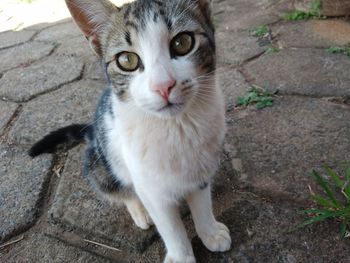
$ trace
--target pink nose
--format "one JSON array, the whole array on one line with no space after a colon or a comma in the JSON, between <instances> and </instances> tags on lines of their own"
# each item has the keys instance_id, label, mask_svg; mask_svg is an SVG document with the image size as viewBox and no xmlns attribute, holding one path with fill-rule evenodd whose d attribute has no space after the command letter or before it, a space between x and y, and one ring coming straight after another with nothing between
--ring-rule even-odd
<instances>
[{"instance_id":1,"label":"pink nose","mask_svg":"<svg viewBox=\"0 0 350 263\"><path fill-rule=\"evenodd\" d=\"M176 84L176 82L174 79L170 79L170 80L164 82L160 82L152 85L152 90L159 93L168 103L168 100L170 93L172 89Z\"/></svg>"}]
</instances>

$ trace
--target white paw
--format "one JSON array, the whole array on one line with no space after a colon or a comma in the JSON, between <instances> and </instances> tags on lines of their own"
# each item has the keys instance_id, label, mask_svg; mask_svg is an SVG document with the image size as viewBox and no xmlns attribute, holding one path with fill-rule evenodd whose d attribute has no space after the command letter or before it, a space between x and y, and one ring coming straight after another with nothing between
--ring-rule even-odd
<instances>
[{"instance_id":1,"label":"white paw","mask_svg":"<svg viewBox=\"0 0 350 263\"><path fill-rule=\"evenodd\" d=\"M229 230L225 225L219 222L215 222L212 226L198 234L204 244L210 251L215 252L222 252L227 251L230 249L231 245L231 239L230 235Z\"/></svg>"},{"instance_id":2,"label":"white paw","mask_svg":"<svg viewBox=\"0 0 350 263\"><path fill-rule=\"evenodd\" d=\"M149 228L152 224L153 225L152 219L150 217L147 211L143 210L144 211L137 211L137 213L132 216L133 219L135 224L140 228L145 230Z\"/></svg>"},{"instance_id":3,"label":"white paw","mask_svg":"<svg viewBox=\"0 0 350 263\"><path fill-rule=\"evenodd\" d=\"M164 261L164 263L196 263L196 260L194 256L192 255L188 255L174 256L170 256L168 253Z\"/></svg>"},{"instance_id":4,"label":"white paw","mask_svg":"<svg viewBox=\"0 0 350 263\"><path fill-rule=\"evenodd\" d=\"M127 206L127 208L135 224L140 228L145 230L149 228L153 223L148 213L145 209L141 203L137 202L131 202L126 204Z\"/></svg>"}]
</instances>

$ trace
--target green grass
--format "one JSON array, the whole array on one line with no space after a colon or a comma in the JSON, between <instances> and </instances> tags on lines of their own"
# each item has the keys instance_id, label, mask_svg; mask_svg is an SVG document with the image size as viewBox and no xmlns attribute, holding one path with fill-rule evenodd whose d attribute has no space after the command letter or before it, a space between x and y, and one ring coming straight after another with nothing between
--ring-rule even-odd
<instances>
[{"instance_id":1,"label":"green grass","mask_svg":"<svg viewBox=\"0 0 350 263\"><path fill-rule=\"evenodd\" d=\"M343 238L349 235L350 219L350 165L346 168L343 175L339 175L332 169L328 166L324 166L325 177L321 176L320 173L314 170L310 174L318 185L319 185L323 192L322 194L314 193L310 187L311 197L317 206L317 208L313 208L301 211L309 217L303 223L299 225L299 228L329 219L333 219L340 222L339 231L340 238Z\"/></svg>"},{"instance_id":2,"label":"green grass","mask_svg":"<svg viewBox=\"0 0 350 263\"><path fill-rule=\"evenodd\" d=\"M295 21L299 20L316 19L323 19L326 17L322 16L321 15L321 2L319 1L313 1L310 6L309 10L311 10L309 12L299 11L300 10L295 10L290 13L286 13L282 15L284 19L289 21L290 20Z\"/></svg>"},{"instance_id":3,"label":"green grass","mask_svg":"<svg viewBox=\"0 0 350 263\"><path fill-rule=\"evenodd\" d=\"M254 86L253 86L244 97L238 97L237 100L237 105L240 106L246 106L250 105L255 104L257 109L260 109L271 106L273 105L273 101L272 96L275 95L271 93L263 90Z\"/></svg>"},{"instance_id":4,"label":"green grass","mask_svg":"<svg viewBox=\"0 0 350 263\"><path fill-rule=\"evenodd\" d=\"M267 26L263 25L264 26L259 26L250 30L250 34L254 37L259 37L259 38L263 37L268 34L269 30Z\"/></svg>"},{"instance_id":5,"label":"green grass","mask_svg":"<svg viewBox=\"0 0 350 263\"><path fill-rule=\"evenodd\" d=\"M328 48L327 47L326 52L333 54L344 54L350 57L350 47L345 47L333 46Z\"/></svg>"},{"instance_id":6,"label":"green grass","mask_svg":"<svg viewBox=\"0 0 350 263\"><path fill-rule=\"evenodd\" d=\"M281 49L277 47L273 46L270 46L266 51L265 53L267 54L276 53L280 51Z\"/></svg>"}]
</instances>

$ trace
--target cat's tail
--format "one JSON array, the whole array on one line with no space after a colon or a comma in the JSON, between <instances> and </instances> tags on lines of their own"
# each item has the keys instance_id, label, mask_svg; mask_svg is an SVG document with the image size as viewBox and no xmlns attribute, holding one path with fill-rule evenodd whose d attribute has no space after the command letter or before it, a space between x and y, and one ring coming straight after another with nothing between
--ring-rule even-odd
<instances>
[{"instance_id":1,"label":"cat's tail","mask_svg":"<svg viewBox=\"0 0 350 263\"><path fill-rule=\"evenodd\" d=\"M50 133L34 144L30 149L28 153L32 158L44 153L54 153L59 145L66 144L71 145L79 143L84 141L86 135L90 134L92 127L87 124L74 124L69 126L64 127Z\"/></svg>"}]
</instances>

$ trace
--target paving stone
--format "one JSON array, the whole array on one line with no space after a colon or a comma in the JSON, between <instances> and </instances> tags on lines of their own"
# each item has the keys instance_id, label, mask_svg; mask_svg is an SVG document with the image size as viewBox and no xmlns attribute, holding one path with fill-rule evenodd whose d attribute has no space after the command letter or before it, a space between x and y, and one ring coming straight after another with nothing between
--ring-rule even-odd
<instances>
[{"instance_id":1,"label":"paving stone","mask_svg":"<svg viewBox=\"0 0 350 263\"><path fill-rule=\"evenodd\" d=\"M314 30L315 34L319 34L319 36L332 42L331 46L332 45L346 45L350 44L350 21L346 20L310 20L309 25L313 30Z\"/></svg>"},{"instance_id":2,"label":"paving stone","mask_svg":"<svg viewBox=\"0 0 350 263\"><path fill-rule=\"evenodd\" d=\"M213 253L207 250L202 244L198 237L192 240L197 261L199 263L242 262L283 262L287 263L298 262L334 262L335 257L337 262L348 262L350 259L348 248L350 244L350 240L339 240L338 227L338 223L334 221L330 222L326 222L302 229L288 232L292 230L305 219L299 211L300 207L286 202L282 202L264 201L249 194L236 194L230 197L232 208L228 209L221 214L219 220L225 223L231 231L232 247L230 251L225 253Z\"/></svg>"},{"instance_id":3,"label":"paving stone","mask_svg":"<svg viewBox=\"0 0 350 263\"><path fill-rule=\"evenodd\" d=\"M55 25L60 25L66 23L72 22L72 18L70 17L61 19L56 21L58 22L43 22L35 24L32 25L24 28L23 30L27 30L42 31L44 29L46 29ZM65 5L65 3L62 4ZM68 9L67 11L69 12Z\"/></svg>"},{"instance_id":4,"label":"paving stone","mask_svg":"<svg viewBox=\"0 0 350 263\"><path fill-rule=\"evenodd\" d=\"M334 17L339 16L345 16L350 15L350 2L345 0L323 0L319 2L320 4L320 14L324 16ZM293 2L296 10L299 10L304 12L308 12L312 11L312 6L314 2L311 1L313 0L298 0Z\"/></svg>"},{"instance_id":5,"label":"paving stone","mask_svg":"<svg viewBox=\"0 0 350 263\"><path fill-rule=\"evenodd\" d=\"M28 42L24 44L0 51L0 73L10 69L21 66L24 67L37 60L48 55L54 49L55 45L51 43Z\"/></svg>"},{"instance_id":6,"label":"paving stone","mask_svg":"<svg viewBox=\"0 0 350 263\"><path fill-rule=\"evenodd\" d=\"M216 40L218 45L217 52L217 62L220 64L232 65L236 66L244 61L257 55L265 51L268 48L259 46L257 42L257 38L250 36L249 31L239 32L231 32L227 30L218 30L216 33Z\"/></svg>"},{"instance_id":7,"label":"paving stone","mask_svg":"<svg viewBox=\"0 0 350 263\"><path fill-rule=\"evenodd\" d=\"M64 41L57 49L55 53L61 55L73 55L79 57L89 57L96 58L97 56L92 50L88 42L83 36L81 33L79 36L69 38L64 40Z\"/></svg>"},{"instance_id":8,"label":"paving stone","mask_svg":"<svg viewBox=\"0 0 350 263\"><path fill-rule=\"evenodd\" d=\"M106 81L105 73L104 72L102 68L100 60L97 57L95 60L91 62L86 65L86 71L84 75L84 78L92 79L97 80L101 80Z\"/></svg>"},{"instance_id":9,"label":"paving stone","mask_svg":"<svg viewBox=\"0 0 350 263\"><path fill-rule=\"evenodd\" d=\"M99 57L93 52L87 40L81 35L73 38L67 39L60 45L55 53L61 55L72 55L77 57L85 63L85 72L83 78L93 79L98 80L105 80L105 76L103 70L101 66Z\"/></svg>"},{"instance_id":10,"label":"paving stone","mask_svg":"<svg viewBox=\"0 0 350 263\"><path fill-rule=\"evenodd\" d=\"M135 226L131 218L124 207L117 207L99 199L90 188L82 174L82 158L84 154L84 145L71 150L60 181L54 200L53 204L49 212L50 219L53 223L57 223L67 228L75 229L93 238L102 238L112 246L125 251L136 252L141 252L159 236L154 228L144 231Z\"/></svg>"},{"instance_id":11,"label":"paving stone","mask_svg":"<svg viewBox=\"0 0 350 263\"><path fill-rule=\"evenodd\" d=\"M0 134L1 134L6 126L6 125L14 113L18 106L17 104L9 102L1 101L0 99Z\"/></svg>"},{"instance_id":12,"label":"paving stone","mask_svg":"<svg viewBox=\"0 0 350 263\"><path fill-rule=\"evenodd\" d=\"M73 123L87 123L91 121L100 96L104 88L104 83L90 80L83 80L64 86L58 90L57 90L41 96L31 101L24 105L22 113L16 122L9 135L10 140L22 144L31 144L38 140L51 131Z\"/></svg>"},{"instance_id":13,"label":"paving stone","mask_svg":"<svg viewBox=\"0 0 350 263\"><path fill-rule=\"evenodd\" d=\"M319 169L325 163L338 164L349 159L350 147L350 125L349 121L350 115L350 110L349 106L333 103L326 100L308 98L288 97L286 98L276 98L273 107L257 110L250 108L233 112L228 114L228 120L227 143L233 145L237 152L236 157L242 160L242 169L239 173L238 178L241 183L241 187L249 189L255 192L275 196L279 196L301 202L309 198L309 191L307 185L314 183L309 174L313 168Z\"/></svg>"},{"instance_id":14,"label":"paving stone","mask_svg":"<svg viewBox=\"0 0 350 263\"><path fill-rule=\"evenodd\" d=\"M33 233L35 234L26 235L23 240L10 247L5 250L0 251L0 261L10 263L20 262L25 263L30 263L34 262L47 263L57 262L66 263L75 262L80 263L111 262L105 258L97 256L64 243L58 240L48 237L41 233Z\"/></svg>"},{"instance_id":15,"label":"paving stone","mask_svg":"<svg viewBox=\"0 0 350 263\"><path fill-rule=\"evenodd\" d=\"M8 31L0 33L0 49L2 49L8 47L9 47L23 43L30 40L34 35L35 33L35 31L31 31L27 30L28 31Z\"/></svg>"},{"instance_id":16,"label":"paving stone","mask_svg":"<svg viewBox=\"0 0 350 263\"><path fill-rule=\"evenodd\" d=\"M245 29L249 29L258 26L274 22L280 19L279 16L274 14L272 7L281 1L275 0L265 0L261 1L249 0L239 0L235 1L225 0L217 0L213 2L214 6L214 15L218 29L222 28L231 31L235 31Z\"/></svg>"},{"instance_id":17,"label":"paving stone","mask_svg":"<svg viewBox=\"0 0 350 263\"><path fill-rule=\"evenodd\" d=\"M342 46L350 43L350 23L346 21L342 20L311 20L307 21L303 21L287 22L277 24L271 27L273 34L280 43L281 47L315 47L326 48L332 46Z\"/></svg>"},{"instance_id":18,"label":"paving stone","mask_svg":"<svg viewBox=\"0 0 350 263\"><path fill-rule=\"evenodd\" d=\"M75 22L69 22L65 23L61 23L50 27L40 32L35 38L36 41L55 42L63 42L64 39L70 39L70 38L82 35L82 34L78 27L73 23Z\"/></svg>"},{"instance_id":19,"label":"paving stone","mask_svg":"<svg viewBox=\"0 0 350 263\"><path fill-rule=\"evenodd\" d=\"M295 94L317 96L350 96L350 74L346 69L350 68L350 60L348 56L340 54L328 54L324 49L307 49L286 49L276 53L264 55L257 59L247 64L245 68L249 76L254 83L269 90L278 90L283 94Z\"/></svg>"},{"instance_id":20,"label":"paving stone","mask_svg":"<svg viewBox=\"0 0 350 263\"><path fill-rule=\"evenodd\" d=\"M220 88L223 90L226 102L227 110L232 110L234 106L235 106L237 102L237 98L244 95L248 91L250 87L249 83L246 82L244 78L241 74L237 69L225 66L227 67L219 67L216 72L217 72L217 77Z\"/></svg>"},{"instance_id":21,"label":"paving stone","mask_svg":"<svg viewBox=\"0 0 350 263\"><path fill-rule=\"evenodd\" d=\"M14 69L4 74L0 81L0 96L12 101L22 102L30 99L39 94L47 92L81 77L84 65L79 58L71 56L50 56L45 59L32 64L25 68Z\"/></svg>"},{"instance_id":22,"label":"paving stone","mask_svg":"<svg viewBox=\"0 0 350 263\"><path fill-rule=\"evenodd\" d=\"M34 222L40 208L40 200L42 196L42 192L46 189L47 178L47 174L53 159L49 156L42 156L32 160L27 154L27 149L14 146L0 145L0 176L1 180L0 189L0 241L5 240L11 236L24 230L31 226Z\"/></svg>"}]
</instances>

